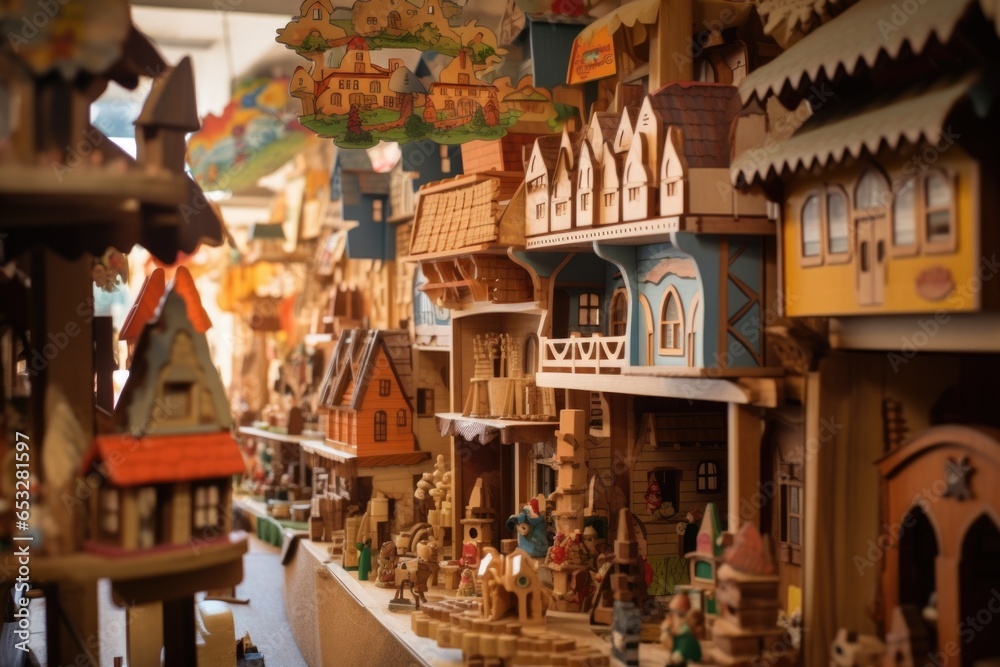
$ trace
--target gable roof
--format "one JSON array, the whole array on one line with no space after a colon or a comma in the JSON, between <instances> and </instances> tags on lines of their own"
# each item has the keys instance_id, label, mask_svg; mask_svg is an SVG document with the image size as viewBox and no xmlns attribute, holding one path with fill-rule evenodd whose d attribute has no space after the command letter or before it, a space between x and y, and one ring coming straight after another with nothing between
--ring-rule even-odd
<instances>
[{"instance_id":1,"label":"gable roof","mask_svg":"<svg viewBox=\"0 0 1000 667\"><path fill-rule=\"evenodd\" d=\"M156 268L153 272L146 276L134 301L125 319L119 334L119 339L131 342L138 339L146 323L153 317L165 291L165 271L161 268Z\"/></svg>"},{"instance_id":2,"label":"gable roof","mask_svg":"<svg viewBox=\"0 0 1000 667\"><path fill-rule=\"evenodd\" d=\"M174 341L178 335L185 334L189 337L215 417L213 422L187 426L177 429L187 434L203 433L230 429L231 423L230 407L219 375L211 359L205 334L196 327L189 314L192 310L183 292L194 289L193 282L175 278L152 318L144 328L135 349L129 375L123 388L113 416L113 427L116 433L128 433L138 438L155 430L158 436L170 432L156 415L162 409L157 400L160 376L170 363ZM202 311L199 298L194 319L199 319L198 309ZM206 317L200 324L208 322ZM178 278L183 275L179 269Z\"/></svg>"},{"instance_id":3,"label":"gable roof","mask_svg":"<svg viewBox=\"0 0 1000 667\"><path fill-rule=\"evenodd\" d=\"M537 154L541 159L547 174L551 175L555 167L561 145L562 135L544 135L537 138L533 147L526 172L530 170L532 158Z\"/></svg>"},{"instance_id":4,"label":"gable roof","mask_svg":"<svg viewBox=\"0 0 1000 667\"><path fill-rule=\"evenodd\" d=\"M334 350L320 394L319 406L331 409L346 408L357 410L362 408L366 392L378 369L380 353L384 355L408 406L413 409L411 346L408 333L403 330L375 330L353 329L342 333ZM348 391L353 382L353 390Z\"/></svg>"},{"instance_id":5,"label":"gable roof","mask_svg":"<svg viewBox=\"0 0 1000 667\"><path fill-rule=\"evenodd\" d=\"M201 126L197 113L193 71L190 58L186 56L163 76L154 80L150 93L135 123L136 127L149 126L159 126L189 132L197 131Z\"/></svg>"},{"instance_id":6,"label":"gable roof","mask_svg":"<svg viewBox=\"0 0 1000 667\"><path fill-rule=\"evenodd\" d=\"M651 106L659 115L664 125L678 127L683 131L683 152L690 168L729 167L731 161L729 136L733 120L740 111L741 105L737 87L726 84L691 82L669 84L647 97Z\"/></svg>"}]
</instances>

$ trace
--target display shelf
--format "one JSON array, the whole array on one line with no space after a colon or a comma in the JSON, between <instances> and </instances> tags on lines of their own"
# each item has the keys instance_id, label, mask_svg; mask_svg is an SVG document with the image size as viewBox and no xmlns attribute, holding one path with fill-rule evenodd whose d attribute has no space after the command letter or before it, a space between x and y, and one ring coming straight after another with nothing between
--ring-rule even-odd
<instances>
[{"instance_id":1,"label":"display shelf","mask_svg":"<svg viewBox=\"0 0 1000 667\"><path fill-rule=\"evenodd\" d=\"M320 665L342 665L344 650L328 650L324 643L329 642L332 647L344 633L345 624L338 625L333 614L344 613L350 618L369 618L370 624L350 625L351 634L361 633L352 639L350 643L374 647L381 637L387 637L396 645L391 648L380 644L378 651L398 650L399 654L407 656L401 664L421 665L427 667L462 667L461 650L440 648L433 640L416 636L411 627L411 613L398 614L388 611L388 604L395 593L394 589L379 588L372 582L358 581L356 573L345 570L329 558L328 544L302 539L293 563L286 572L286 609L290 619L309 618L308 628L293 622L293 633L309 664ZM590 626L587 614L581 614L549 611L545 625L538 629L558 633L575 640L577 644L597 647L605 653L611 651L608 639L610 628L597 628ZM658 644L643 644L640 648L640 666L645 667L661 667L669 657L667 651ZM384 658L373 648L371 653L356 664L382 664L374 661ZM444 589L435 587L426 594L429 601L446 597ZM313 587L315 596L304 598L296 593L303 590L305 585ZM325 606L332 603L342 607L333 609ZM341 606L348 602L352 605L346 609Z\"/></svg>"}]
</instances>

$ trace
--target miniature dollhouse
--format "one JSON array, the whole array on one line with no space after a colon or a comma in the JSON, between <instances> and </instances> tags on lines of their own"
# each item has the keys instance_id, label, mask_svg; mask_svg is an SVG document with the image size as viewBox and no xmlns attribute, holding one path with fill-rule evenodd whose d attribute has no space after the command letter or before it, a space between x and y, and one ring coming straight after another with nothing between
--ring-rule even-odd
<instances>
[{"instance_id":1,"label":"miniature dollhouse","mask_svg":"<svg viewBox=\"0 0 1000 667\"><path fill-rule=\"evenodd\" d=\"M204 333L198 330L188 313L201 311L200 301L186 270L181 269L137 344L129 375L113 417L114 432L96 436L81 469L84 476L98 470L105 480L91 502L88 548L112 553L168 546L187 547L193 540L208 541L227 538L230 531L231 476L244 471L244 461L229 431L231 419L223 387L210 357Z\"/></svg>"},{"instance_id":2,"label":"miniature dollhouse","mask_svg":"<svg viewBox=\"0 0 1000 667\"><path fill-rule=\"evenodd\" d=\"M413 430L412 370L408 335L402 330L357 330L342 332L333 352L319 396L319 407L325 428L327 446L317 452L325 461L329 476L328 492L335 503L329 510L338 514L333 526L343 526L351 505L361 512L379 491L394 502L394 512L392 530L399 530L413 522L413 475L425 471L421 464L431 458L429 452L418 449Z\"/></svg>"}]
</instances>

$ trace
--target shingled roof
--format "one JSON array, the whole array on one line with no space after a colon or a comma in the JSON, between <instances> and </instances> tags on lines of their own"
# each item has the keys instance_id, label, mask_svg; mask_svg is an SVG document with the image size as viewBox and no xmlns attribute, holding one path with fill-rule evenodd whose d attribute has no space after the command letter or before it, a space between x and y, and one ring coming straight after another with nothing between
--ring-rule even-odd
<instances>
[{"instance_id":1,"label":"shingled roof","mask_svg":"<svg viewBox=\"0 0 1000 667\"><path fill-rule=\"evenodd\" d=\"M661 118L664 125L679 127L683 132L683 152L690 168L714 168L729 167L731 158L729 137L732 121L742 109L737 87L726 84L691 82L669 84L650 96L650 103Z\"/></svg>"},{"instance_id":2,"label":"shingled roof","mask_svg":"<svg viewBox=\"0 0 1000 667\"><path fill-rule=\"evenodd\" d=\"M341 335L335 348L320 395L320 406L330 409L347 408L357 410L361 408L367 388L375 374L379 358L379 351L383 352L407 402L413 408L413 390L411 348L408 332L401 330L376 330L354 329L345 332Z\"/></svg>"},{"instance_id":3,"label":"shingled roof","mask_svg":"<svg viewBox=\"0 0 1000 667\"><path fill-rule=\"evenodd\" d=\"M425 256L429 254L462 254L482 250L494 245L523 245L523 224L503 224L503 204L511 199L523 181L523 173L494 171L479 174L465 175L425 185L421 188L414 220L410 249L411 256Z\"/></svg>"}]
</instances>

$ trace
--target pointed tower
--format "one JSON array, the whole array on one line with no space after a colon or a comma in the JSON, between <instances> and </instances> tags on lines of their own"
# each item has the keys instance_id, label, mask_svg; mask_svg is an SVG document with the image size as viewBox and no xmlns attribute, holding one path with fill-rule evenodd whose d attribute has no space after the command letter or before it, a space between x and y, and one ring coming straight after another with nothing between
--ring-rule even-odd
<instances>
[{"instance_id":1,"label":"pointed tower","mask_svg":"<svg viewBox=\"0 0 1000 667\"><path fill-rule=\"evenodd\" d=\"M154 81L152 89L142 111L136 121L137 158L139 163L147 168L168 170L178 174L183 173L186 155L186 135L199 129L201 125L197 113L192 65L189 58L185 57L171 71Z\"/></svg>"}]
</instances>

